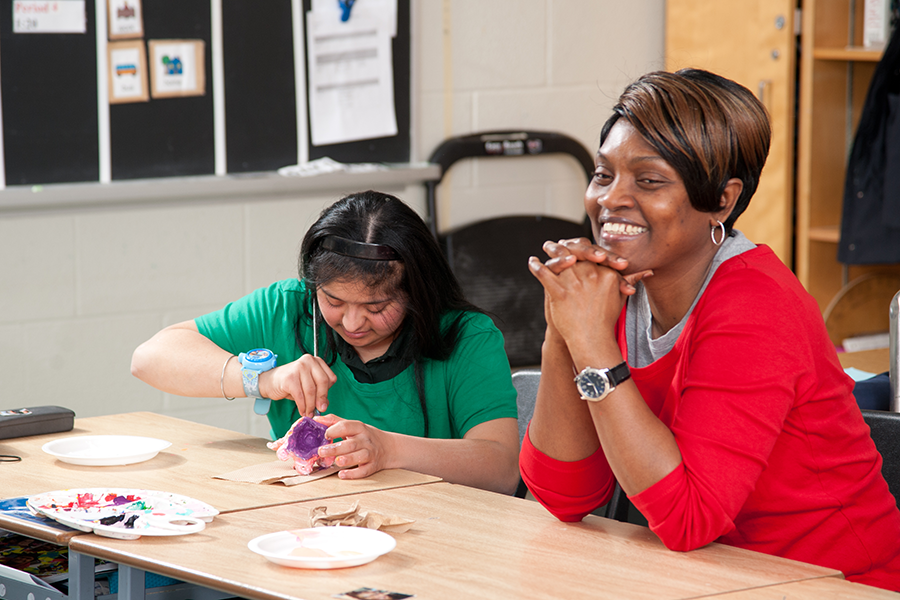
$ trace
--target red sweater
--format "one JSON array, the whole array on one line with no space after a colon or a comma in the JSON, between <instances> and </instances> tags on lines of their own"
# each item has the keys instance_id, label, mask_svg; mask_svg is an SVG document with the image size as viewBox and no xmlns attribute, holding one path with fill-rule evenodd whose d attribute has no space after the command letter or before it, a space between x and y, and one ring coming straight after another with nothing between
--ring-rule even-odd
<instances>
[{"instance_id":1,"label":"red sweater","mask_svg":"<svg viewBox=\"0 0 900 600\"><path fill-rule=\"evenodd\" d=\"M682 463L661 480L630 499L668 548L686 552L714 541L841 570L849 580L900 591L900 513L881 473L881 460L853 396L853 381L843 373L815 302L769 248L762 246L728 260L719 267L688 319L672 351L645 368L631 368L632 376L649 407L673 433L682 455ZM601 449L593 455L575 463L557 461L539 452L526 437L520 457L522 476L535 497L562 521L576 521L608 501L615 481ZM624 311L617 325L617 336L625 357Z\"/></svg>"}]
</instances>

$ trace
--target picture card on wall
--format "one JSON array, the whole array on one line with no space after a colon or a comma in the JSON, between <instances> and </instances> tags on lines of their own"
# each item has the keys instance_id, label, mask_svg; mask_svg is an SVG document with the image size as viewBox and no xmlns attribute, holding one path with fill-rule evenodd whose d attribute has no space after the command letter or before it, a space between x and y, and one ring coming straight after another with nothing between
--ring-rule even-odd
<instances>
[{"instance_id":1,"label":"picture card on wall","mask_svg":"<svg viewBox=\"0 0 900 600\"><path fill-rule=\"evenodd\" d=\"M205 43L201 40L149 40L149 52L151 87L151 97L155 99L189 96L205 96Z\"/></svg>"},{"instance_id":2,"label":"picture card on wall","mask_svg":"<svg viewBox=\"0 0 900 600\"><path fill-rule=\"evenodd\" d=\"M141 0L108 0L108 18L109 40L135 38L143 38L142 11Z\"/></svg>"},{"instance_id":3,"label":"picture card on wall","mask_svg":"<svg viewBox=\"0 0 900 600\"><path fill-rule=\"evenodd\" d=\"M109 85L109 104L137 102L144 102L149 100L146 53L143 41L122 41L108 43Z\"/></svg>"}]
</instances>

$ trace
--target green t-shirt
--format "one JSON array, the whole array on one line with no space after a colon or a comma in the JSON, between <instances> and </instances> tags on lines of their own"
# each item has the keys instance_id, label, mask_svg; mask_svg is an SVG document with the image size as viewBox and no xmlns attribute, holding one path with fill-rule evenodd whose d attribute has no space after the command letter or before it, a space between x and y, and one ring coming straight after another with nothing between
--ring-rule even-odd
<instances>
[{"instance_id":1,"label":"green t-shirt","mask_svg":"<svg viewBox=\"0 0 900 600\"><path fill-rule=\"evenodd\" d=\"M466 312L461 321L456 346L451 356L445 361L426 360L422 362L430 438L461 439L472 427L497 418L517 418L516 395L501 333L487 315ZM296 342L295 327L303 302L312 303L303 281L289 279L261 288L215 312L199 317L195 321L200 333L225 350L237 354L257 348L267 348L277 355L277 365L284 365L298 359L303 353ZM389 381L371 384L359 383L338 356L331 367L338 379L328 392L328 412L347 419L358 420L383 430L420 436L424 434L424 421L415 383L413 365ZM272 402L268 416L275 438L282 437L299 415L295 402L288 400ZM313 331L309 322L304 316L301 336L305 349L313 349ZM442 316L442 326L446 327L460 313L452 312ZM325 323L320 323L319 348L324 348Z\"/></svg>"}]
</instances>

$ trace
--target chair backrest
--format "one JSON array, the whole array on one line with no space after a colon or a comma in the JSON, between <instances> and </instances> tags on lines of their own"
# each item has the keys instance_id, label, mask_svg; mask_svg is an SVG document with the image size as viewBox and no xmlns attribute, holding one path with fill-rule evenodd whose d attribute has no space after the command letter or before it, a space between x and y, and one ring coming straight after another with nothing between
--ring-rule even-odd
<instances>
[{"instance_id":1,"label":"chair backrest","mask_svg":"<svg viewBox=\"0 0 900 600\"><path fill-rule=\"evenodd\" d=\"M530 369L525 369L514 372L512 375L513 384L517 392L518 423L520 447L522 443L529 423L533 415L540 378L540 370Z\"/></svg>"},{"instance_id":2,"label":"chair backrest","mask_svg":"<svg viewBox=\"0 0 900 600\"><path fill-rule=\"evenodd\" d=\"M440 165L442 174L437 179L425 182L429 222L432 231L437 238L468 300L489 314L503 334L507 354L512 367L533 367L540 364L540 351L546 325L544 314L544 290L527 267L528 257L542 254L541 248L544 241L593 236L587 217L578 222L546 215L509 215L492 218L439 233L437 201L437 186L454 163L464 159L525 158L549 154L568 155L580 164L589 183L594 173L593 154L574 138L555 132L513 130L483 132L450 138L442 142L429 157L429 162Z\"/></svg>"},{"instance_id":3,"label":"chair backrest","mask_svg":"<svg viewBox=\"0 0 900 600\"><path fill-rule=\"evenodd\" d=\"M517 392L518 420L520 446L523 441L528 425L532 418L534 411L541 372L535 369L523 369L513 373L512 378L514 386ZM625 522L629 521L630 502L617 483L612 497L605 510L606 517ZM515 495L523 499L527 492L526 486L520 477L519 485Z\"/></svg>"},{"instance_id":4,"label":"chair backrest","mask_svg":"<svg viewBox=\"0 0 900 600\"><path fill-rule=\"evenodd\" d=\"M823 311L823 316L829 336L835 345L840 346L846 338L863 335L888 332L890 328L888 307L900 286L900 275L886 272L870 272L857 277L845 285L841 289L832 299Z\"/></svg>"},{"instance_id":5,"label":"chair backrest","mask_svg":"<svg viewBox=\"0 0 900 600\"><path fill-rule=\"evenodd\" d=\"M900 508L900 413L885 411L861 410L863 416L870 429L872 438L883 459L882 472L891 492L897 500Z\"/></svg>"},{"instance_id":6,"label":"chair backrest","mask_svg":"<svg viewBox=\"0 0 900 600\"><path fill-rule=\"evenodd\" d=\"M503 334L506 352L512 367L532 367L540 364L542 344L546 327L544 312L544 289L527 267L529 256L543 256L541 248L544 241L591 236L590 229L585 223L577 223L556 217L519 215L493 218L468 225L440 235L439 240L452 270L459 281L468 300L489 314Z\"/></svg>"}]
</instances>

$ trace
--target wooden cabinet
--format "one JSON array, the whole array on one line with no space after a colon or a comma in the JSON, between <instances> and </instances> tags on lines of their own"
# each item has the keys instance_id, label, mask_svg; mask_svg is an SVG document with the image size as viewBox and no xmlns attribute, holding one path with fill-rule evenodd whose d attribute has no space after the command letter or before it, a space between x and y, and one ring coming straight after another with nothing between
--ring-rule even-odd
<instances>
[{"instance_id":1,"label":"wooden cabinet","mask_svg":"<svg viewBox=\"0 0 900 600\"><path fill-rule=\"evenodd\" d=\"M719 0L666 0L666 69L671 70L692 66L708 69L738 81L759 95L770 114L773 132L772 147L753 201L735 225L754 242L768 244L795 273L820 306L834 342L840 344L843 336L887 330L889 301L900 285L900 265L844 265L836 261L847 161L870 82L883 51L863 48L864 0L756 0L744 2L723 2Z\"/></svg>"},{"instance_id":2,"label":"wooden cabinet","mask_svg":"<svg viewBox=\"0 0 900 600\"><path fill-rule=\"evenodd\" d=\"M762 0L731 2L719 0L666 0L666 69L671 71L687 67L703 68L737 81L758 95L768 110L772 121L773 134L770 153L757 190L747 210L737 221L736 227L754 242L769 245L786 265L792 265L794 186L794 154L796 67L795 0Z\"/></svg>"},{"instance_id":3,"label":"wooden cabinet","mask_svg":"<svg viewBox=\"0 0 900 600\"><path fill-rule=\"evenodd\" d=\"M799 279L818 302L828 321L831 312L837 315L847 312L836 305L843 301L856 306L863 298L884 309L875 309L871 325L859 325L864 329L879 330L881 321L887 324L890 296L883 302L871 297L875 292L888 294L900 275L900 265L848 266L837 262L837 244L839 240L845 175L849 153L871 78L883 51L862 48L864 0L803 0L797 150L796 227L795 271ZM829 325L829 329L841 327Z\"/></svg>"}]
</instances>

